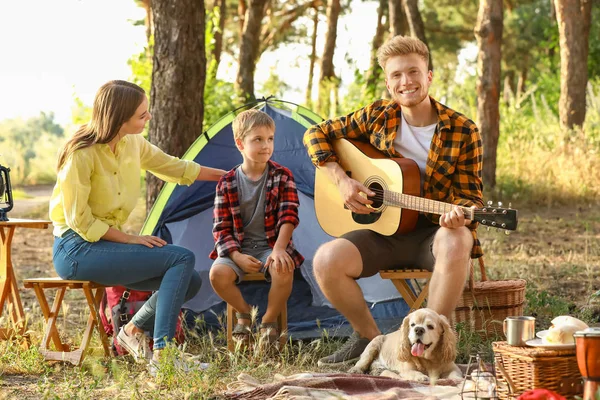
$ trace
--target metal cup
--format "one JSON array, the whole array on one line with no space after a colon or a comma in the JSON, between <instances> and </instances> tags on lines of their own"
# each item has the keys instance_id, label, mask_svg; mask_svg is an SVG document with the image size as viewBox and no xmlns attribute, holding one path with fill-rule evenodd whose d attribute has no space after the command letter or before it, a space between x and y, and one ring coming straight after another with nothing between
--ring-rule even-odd
<instances>
[{"instance_id":1,"label":"metal cup","mask_svg":"<svg viewBox=\"0 0 600 400\"><path fill-rule=\"evenodd\" d=\"M503 328L508 344L514 346L526 346L526 341L535 338L535 317L523 316L510 316L505 319L503 323Z\"/></svg>"}]
</instances>

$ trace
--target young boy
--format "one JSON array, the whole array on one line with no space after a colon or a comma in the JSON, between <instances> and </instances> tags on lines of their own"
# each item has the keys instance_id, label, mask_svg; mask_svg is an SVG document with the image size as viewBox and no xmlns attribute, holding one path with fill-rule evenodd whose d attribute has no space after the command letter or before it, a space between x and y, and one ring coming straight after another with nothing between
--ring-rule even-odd
<instances>
[{"instance_id":1,"label":"young boy","mask_svg":"<svg viewBox=\"0 0 600 400\"><path fill-rule=\"evenodd\" d=\"M237 323L232 331L234 338L247 344L250 338L251 308L243 298L237 285L247 273L262 272L271 284L268 299L268 305L260 326L260 333L271 343L276 343L280 334L276 320L291 292L294 269L302 264L304 259L294 247L291 239L293 231L299 222L298 213L299 201L294 180L290 170L270 160L274 147L275 124L272 118L262 111L248 110L239 114L233 122L233 132L236 145L243 157L243 163L222 176L216 188L213 233L216 248L209 255L214 261L210 271L210 282L216 293L236 310Z\"/></svg>"}]
</instances>

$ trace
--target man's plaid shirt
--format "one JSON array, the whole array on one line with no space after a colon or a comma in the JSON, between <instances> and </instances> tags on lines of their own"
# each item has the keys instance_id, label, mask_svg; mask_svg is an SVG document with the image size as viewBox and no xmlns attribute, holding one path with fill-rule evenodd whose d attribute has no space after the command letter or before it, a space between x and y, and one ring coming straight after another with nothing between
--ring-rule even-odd
<instances>
[{"instance_id":1,"label":"man's plaid shirt","mask_svg":"<svg viewBox=\"0 0 600 400\"><path fill-rule=\"evenodd\" d=\"M216 194L213 213L213 235L215 242L215 247L209 256L211 259L228 256L234 250L240 251L244 237L243 224L240 209L238 186L235 171L239 166L222 176L216 187ZM281 226L286 223L291 223L295 228L299 223L298 211L299 200L294 179L290 170L272 161L268 161L268 175L265 186L266 193L265 204L265 238L272 249L276 242ZM303 263L304 258L295 248L291 239L286 250L298 267Z\"/></svg>"},{"instance_id":2,"label":"man's plaid shirt","mask_svg":"<svg viewBox=\"0 0 600 400\"><path fill-rule=\"evenodd\" d=\"M483 148L480 134L475 123L459 113L430 98L438 114L438 121L429 152L426 167L426 175L423 187L424 197L457 205L483 207L481 170L482 172ZM318 166L331 161L338 161L329 141L341 138L357 139L367 141L389 157L403 157L392 147L398 128L401 124L401 108L396 102L389 100L379 100L348 115L323 122L310 128L304 135L304 142L313 163ZM476 231L477 223L473 223L468 227L472 230L474 241L471 258L481 257L483 253ZM428 214L426 216L436 224L439 220L439 216Z\"/></svg>"}]
</instances>

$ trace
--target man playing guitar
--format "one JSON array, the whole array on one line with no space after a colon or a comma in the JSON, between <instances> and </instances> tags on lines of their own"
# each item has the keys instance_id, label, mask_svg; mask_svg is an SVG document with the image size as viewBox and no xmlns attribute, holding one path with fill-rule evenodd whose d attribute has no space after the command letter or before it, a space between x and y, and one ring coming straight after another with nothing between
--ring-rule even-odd
<instances>
[{"instance_id":1,"label":"man playing guitar","mask_svg":"<svg viewBox=\"0 0 600 400\"><path fill-rule=\"evenodd\" d=\"M428 68L429 52L425 44L417 38L396 36L383 45L378 51L378 61L385 73L385 83L393 100L378 100L348 115L325 121L312 127L305 133L304 142L312 161L337 187L348 210L355 214L368 214L372 212L368 196L373 197L377 194L348 175L338 162L340 158L333 151L332 141L343 138L368 142L388 157L405 157L415 160L421 172L421 197L455 205L450 211L438 216L420 213L415 231L398 235L385 236L368 229L355 230L321 246L316 252L313 262L314 273L322 291L335 308L346 317L355 331L338 351L319 360L319 365L333 365L348 362L359 357L371 339L381 334L369 310L356 279L374 275L381 270L407 267L433 270L429 288L428 307L447 317L451 315L462 293L468 269L469 259L481 257L483 253L475 230L477 224L465 218L461 207L483 207L481 174L482 166L482 143L480 134L474 122L429 97L428 92L434 74Z\"/></svg>"}]
</instances>

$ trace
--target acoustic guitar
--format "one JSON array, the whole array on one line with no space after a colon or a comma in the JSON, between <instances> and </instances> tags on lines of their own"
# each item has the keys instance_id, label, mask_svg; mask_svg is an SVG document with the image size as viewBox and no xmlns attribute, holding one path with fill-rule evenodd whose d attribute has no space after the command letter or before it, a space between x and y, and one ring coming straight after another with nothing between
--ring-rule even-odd
<instances>
[{"instance_id":1,"label":"acoustic guitar","mask_svg":"<svg viewBox=\"0 0 600 400\"><path fill-rule=\"evenodd\" d=\"M368 143L340 138L332 143L335 152L339 157L339 163L349 176L370 189L376 195L367 197L374 202L369 206L374 210L369 214L356 214L347 208L337 187L324 172L317 168L315 179L315 208L317 219L323 230L331 236L338 237L350 231L361 229L369 229L386 236L413 231L415 227L419 212L441 215L454 209L452 204L420 197L420 171L415 161L405 158L388 158ZM481 224L507 230L515 230L517 226L517 210L513 209L487 206L482 208L461 207L466 219L477 221Z\"/></svg>"}]
</instances>

